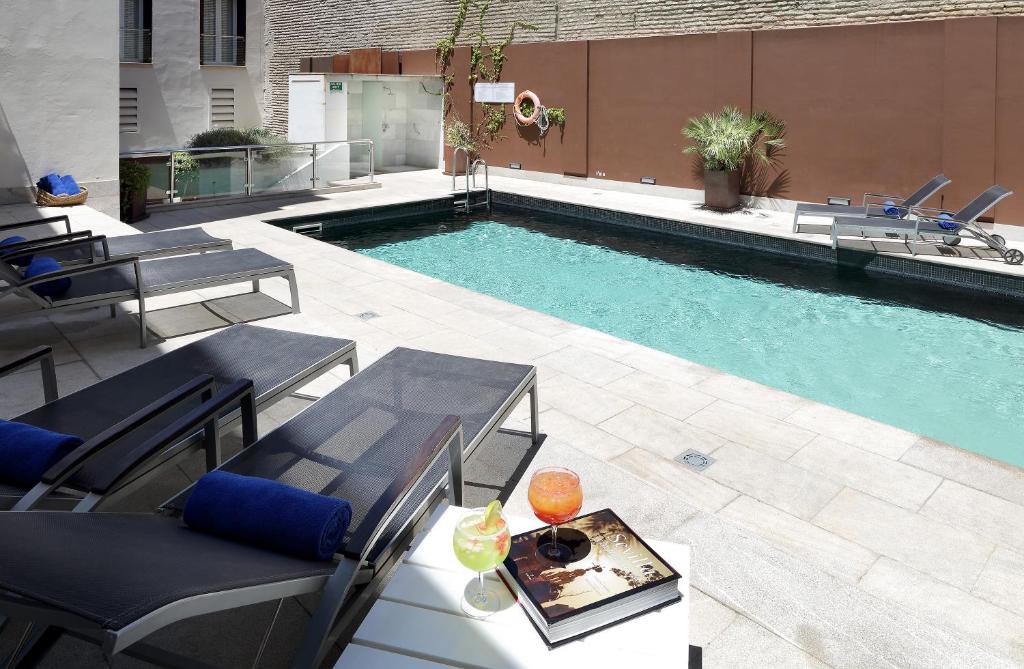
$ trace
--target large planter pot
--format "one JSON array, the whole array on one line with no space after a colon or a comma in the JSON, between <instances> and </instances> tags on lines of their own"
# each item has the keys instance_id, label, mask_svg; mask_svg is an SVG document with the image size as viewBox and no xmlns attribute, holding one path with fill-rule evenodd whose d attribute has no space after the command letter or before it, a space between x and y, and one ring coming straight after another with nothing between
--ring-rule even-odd
<instances>
[{"instance_id":1,"label":"large planter pot","mask_svg":"<svg viewBox=\"0 0 1024 669\"><path fill-rule=\"evenodd\" d=\"M731 210L739 208L741 204L740 195L740 174L738 170L728 171L719 171L705 170L704 174L705 196L705 207L720 210Z\"/></svg>"},{"instance_id":2,"label":"large planter pot","mask_svg":"<svg viewBox=\"0 0 1024 669\"><path fill-rule=\"evenodd\" d=\"M445 164L444 174L452 175L453 166L453 155L455 150L452 146L445 145L444 150L444 166ZM466 158L465 153L460 151L458 161L458 165L454 166L456 175L463 175L466 171ZM476 156L470 155L470 163Z\"/></svg>"},{"instance_id":3,"label":"large planter pot","mask_svg":"<svg viewBox=\"0 0 1024 669\"><path fill-rule=\"evenodd\" d=\"M121 213L123 222L128 223L134 223L145 219L149 216L146 210L146 197L144 191L134 195L129 202L127 207L123 208Z\"/></svg>"}]
</instances>

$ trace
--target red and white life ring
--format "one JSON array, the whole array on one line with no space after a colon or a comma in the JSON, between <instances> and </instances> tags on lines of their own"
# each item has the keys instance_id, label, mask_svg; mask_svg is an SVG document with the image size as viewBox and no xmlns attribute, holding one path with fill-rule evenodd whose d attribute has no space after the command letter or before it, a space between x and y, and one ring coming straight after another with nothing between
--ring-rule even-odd
<instances>
[{"instance_id":1,"label":"red and white life ring","mask_svg":"<svg viewBox=\"0 0 1024 669\"><path fill-rule=\"evenodd\" d=\"M523 126L531 125L537 121L541 114L541 106L538 96L529 90L525 90L517 96L514 105L514 114L518 122ZM521 105L525 99L531 100L533 104L533 111L532 115L528 117L524 116L521 110Z\"/></svg>"}]
</instances>

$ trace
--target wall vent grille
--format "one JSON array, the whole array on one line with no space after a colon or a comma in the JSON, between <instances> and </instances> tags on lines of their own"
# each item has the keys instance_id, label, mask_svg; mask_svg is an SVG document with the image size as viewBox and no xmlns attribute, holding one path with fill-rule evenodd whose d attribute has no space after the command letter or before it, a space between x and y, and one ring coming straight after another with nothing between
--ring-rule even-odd
<instances>
[{"instance_id":1,"label":"wall vent grille","mask_svg":"<svg viewBox=\"0 0 1024 669\"><path fill-rule=\"evenodd\" d=\"M120 88L119 95L119 129L121 133L135 133L139 132L139 97L137 88Z\"/></svg>"},{"instance_id":2,"label":"wall vent grille","mask_svg":"<svg viewBox=\"0 0 1024 669\"><path fill-rule=\"evenodd\" d=\"M211 91L210 108L211 118L211 128L230 128L235 126L235 92L233 88L213 88Z\"/></svg>"}]
</instances>

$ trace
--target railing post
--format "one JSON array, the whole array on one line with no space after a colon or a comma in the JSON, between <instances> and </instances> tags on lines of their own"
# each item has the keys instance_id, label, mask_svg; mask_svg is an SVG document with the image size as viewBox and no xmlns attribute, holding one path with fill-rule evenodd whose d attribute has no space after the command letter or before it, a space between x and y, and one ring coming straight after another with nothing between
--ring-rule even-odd
<instances>
[{"instance_id":1,"label":"railing post","mask_svg":"<svg viewBox=\"0 0 1024 669\"><path fill-rule=\"evenodd\" d=\"M374 143L371 139L369 142L369 182L374 184L375 172L375 147Z\"/></svg>"},{"instance_id":2,"label":"railing post","mask_svg":"<svg viewBox=\"0 0 1024 669\"><path fill-rule=\"evenodd\" d=\"M246 148L246 156L245 160L246 168L245 181L246 179L245 188L245 194L250 197L252 196L253 177L252 160L252 148Z\"/></svg>"},{"instance_id":3,"label":"railing post","mask_svg":"<svg viewBox=\"0 0 1024 669\"><path fill-rule=\"evenodd\" d=\"M311 180L312 184L311 188L315 190L317 188L318 172L317 160L318 148L316 143L312 143L312 173Z\"/></svg>"},{"instance_id":4,"label":"railing post","mask_svg":"<svg viewBox=\"0 0 1024 669\"><path fill-rule=\"evenodd\" d=\"M171 150L168 163L169 169L169 180L168 203L170 204L174 202L175 192L176 188L175 179L176 168L175 159L175 153Z\"/></svg>"}]
</instances>

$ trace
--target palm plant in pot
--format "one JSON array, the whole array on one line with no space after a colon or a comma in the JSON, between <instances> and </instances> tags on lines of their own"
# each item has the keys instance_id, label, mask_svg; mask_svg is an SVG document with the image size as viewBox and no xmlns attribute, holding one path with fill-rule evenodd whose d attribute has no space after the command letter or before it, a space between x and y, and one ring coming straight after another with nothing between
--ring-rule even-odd
<instances>
[{"instance_id":1,"label":"palm plant in pot","mask_svg":"<svg viewBox=\"0 0 1024 669\"><path fill-rule=\"evenodd\" d=\"M746 161L757 160L769 165L774 162L773 154L784 146L785 123L766 112L756 112L748 117L736 107L727 106L719 112L705 114L696 118L691 118L681 133L694 143L684 149L684 153L698 155L703 162L706 206L713 209L730 210L740 206L740 171Z\"/></svg>"},{"instance_id":2,"label":"palm plant in pot","mask_svg":"<svg viewBox=\"0 0 1024 669\"><path fill-rule=\"evenodd\" d=\"M150 170L138 161L122 159L119 162L120 202L120 217L123 222L132 223L145 219L148 215L146 211L146 191L150 183Z\"/></svg>"}]
</instances>

